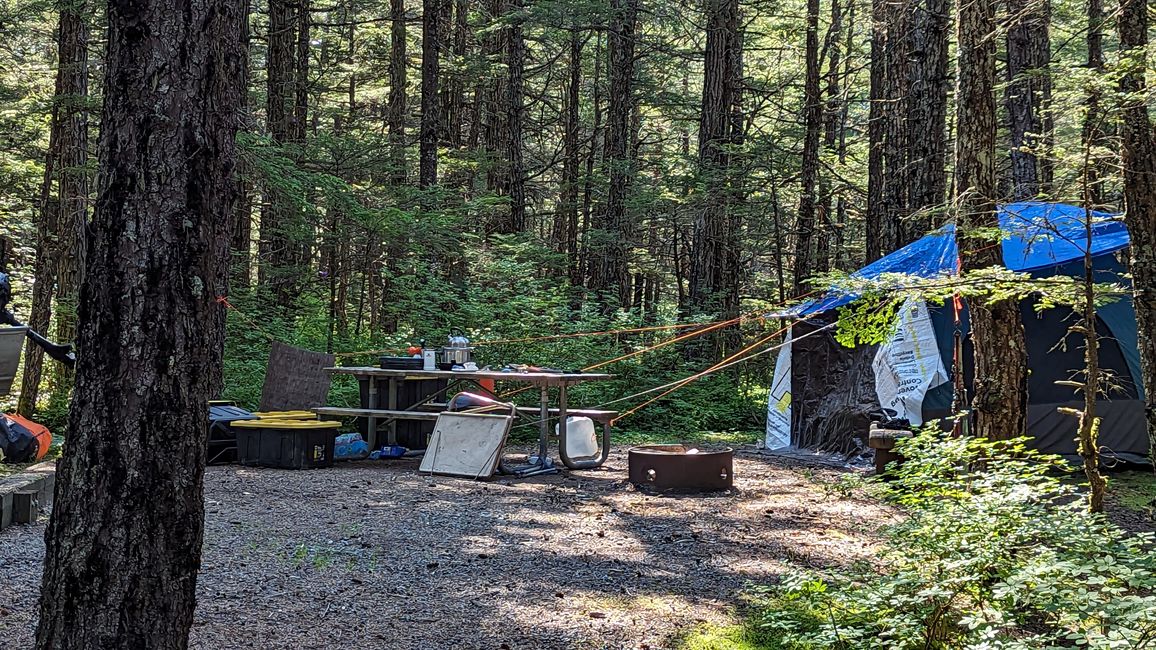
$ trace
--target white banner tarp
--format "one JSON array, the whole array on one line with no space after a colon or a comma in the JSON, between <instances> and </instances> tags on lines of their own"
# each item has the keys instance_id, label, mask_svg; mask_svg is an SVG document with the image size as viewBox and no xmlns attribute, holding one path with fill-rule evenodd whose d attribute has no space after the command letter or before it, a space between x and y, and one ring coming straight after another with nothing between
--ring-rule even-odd
<instances>
[{"instance_id":1,"label":"white banner tarp","mask_svg":"<svg viewBox=\"0 0 1156 650\"><path fill-rule=\"evenodd\" d=\"M895 410L900 418L905 418L917 426L922 424L921 408L924 397L929 390L949 380L940 355L934 330L924 301L911 298L900 309L897 330L889 341L879 347L873 363L876 382L876 391L881 407Z\"/></svg>"},{"instance_id":2,"label":"white banner tarp","mask_svg":"<svg viewBox=\"0 0 1156 650\"><path fill-rule=\"evenodd\" d=\"M790 447L791 421L791 350L792 330L788 330L785 344L780 348L775 365L774 375L768 401L765 447L771 450Z\"/></svg>"}]
</instances>

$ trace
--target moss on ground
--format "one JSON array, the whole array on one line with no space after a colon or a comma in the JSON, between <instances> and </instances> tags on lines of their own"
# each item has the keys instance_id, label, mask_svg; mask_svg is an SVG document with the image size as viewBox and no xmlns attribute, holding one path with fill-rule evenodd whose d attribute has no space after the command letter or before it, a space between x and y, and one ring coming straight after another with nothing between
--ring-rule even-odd
<instances>
[{"instance_id":1,"label":"moss on ground","mask_svg":"<svg viewBox=\"0 0 1156 650\"><path fill-rule=\"evenodd\" d=\"M1133 511L1145 513L1151 515L1156 513L1156 476L1152 472L1140 470L1124 472L1109 476L1108 497L1121 507Z\"/></svg>"},{"instance_id":2,"label":"moss on ground","mask_svg":"<svg viewBox=\"0 0 1156 650\"><path fill-rule=\"evenodd\" d=\"M711 625L700 626L686 633L677 640L674 646L676 650L774 650L780 647L771 638L750 624L725 626Z\"/></svg>"}]
</instances>

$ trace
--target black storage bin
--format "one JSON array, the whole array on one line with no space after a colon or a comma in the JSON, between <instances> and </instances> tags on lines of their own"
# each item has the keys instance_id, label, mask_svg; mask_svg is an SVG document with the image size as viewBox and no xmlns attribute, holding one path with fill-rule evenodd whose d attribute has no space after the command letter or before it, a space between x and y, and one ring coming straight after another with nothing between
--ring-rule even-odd
<instances>
[{"instance_id":1,"label":"black storage bin","mask_svg":"<svg viewBox=\"0 0 1156 650\"><path fill-rule=\"evenodd\" d=\"M398 381L397 410L403 410L433 395L437 395L430 401L442 403L447 401L446 390L448 386L448 379L407 379ZM397 420L397 444L412 450L426 449L436 422L431 421ZM368 380L359 376L360 403L362 408L388 409L388 378L377 378L378 397L376 405L369 405ZM388 426L379 420L377 429L379 446L385 444ZM366 418L358 418L357 425L358 431L365 437L368 430Z\"/></svg>"},{"instance_id":2,"label":"black storage bin","mask_svg":"<svg viewBox=\"0 0 1156 650\"><path fill-rule=\"evenodd\" d=\"M261 420L253 422L244 422L233 425L236 431L238 459L241 465L291 469L305 469L329 467L333 464L335 440L340 423L320 421L290 421Z\"/></svg>"},{"instance_id":3,"label":"black storage bin","mask_svg":"<svg viewBox=\"0 0 1156 650\"><path fill-rule=\"evenodd\" d=\"M235 463L237 459L236 446L236 432L232 426L233 422L255 420L259 418L248 411L238 407L232 402L215 401L209 403L209 425L207 443L207 464L226 464Z\"/></svg>"}]
</instances>

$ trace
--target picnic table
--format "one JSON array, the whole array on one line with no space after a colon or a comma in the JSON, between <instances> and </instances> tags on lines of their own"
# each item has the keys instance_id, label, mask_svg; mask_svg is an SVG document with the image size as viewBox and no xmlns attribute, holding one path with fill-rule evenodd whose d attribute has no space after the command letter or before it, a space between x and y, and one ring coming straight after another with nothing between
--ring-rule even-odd
<instances>
[{"instance_id":1,"label":"picnic table","mask_svg":"<svg viewBox=\"0 0 1156 650\"><path fill-rule=\"evenodd\" d=\"M487 379L496 382L524 384L539 390L539 407L535 409L519 407L517 413L524 416L537 413L539 429L539 450L534 462L507 470L519 477L556 470L548 454L549 422L553 417L559 421L559 458L570 469L588 469L602 465L608 456L611 424L616 412L585 409L569 409L567 401L567 388L583 382L610 379L613 375L594 373L471 371L388 369L373 367L339 367L325 368L332 375L347 375L366 380L368 387L368 406L379 404L380 382L385 382L387 408L348 408L326 406L313 409L316 414L343 417L361 417L367 420L367 442L371 448L376 448L378 422L388 425L387 444L396 444L396 421L401 420L436 420L439 413L447 408L444 396L465 388L482 388L480 382ZM570 458L566 451L567 415L587 416L603 425L601 456L588 459ZM447 387L404 409L398 409L398 388L401 381L436 379L447 380ZM551 406L551 389L556 389L556 406ZM440 395L443 401L434 402Z\"/></svg>"}]
</instances>

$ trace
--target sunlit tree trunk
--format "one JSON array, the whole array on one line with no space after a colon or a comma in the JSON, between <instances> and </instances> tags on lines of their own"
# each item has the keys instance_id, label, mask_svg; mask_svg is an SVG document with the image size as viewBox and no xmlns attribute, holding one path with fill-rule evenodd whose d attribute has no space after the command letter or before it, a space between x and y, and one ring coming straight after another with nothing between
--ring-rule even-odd
<instances>
[{"instance_id":1,"label":"sunlit tree trunk","mask_svg":"<svg viewBox=\"0 0 1156 650\"><path fill-rule=\"evenodd\" d=\"M979 229L997 228L995 161L996 119L995 88L995 12L993 0L976 0L957 4L958 55L957 68L957 135L955 152L959 218L957 237L963 272L1002 264L1001 246L978 234ZM1023 328L1017 301L1007 300L989 304L980 298L969 302L971 334L974 348L974 394L972 404L976 435L992 439L1005 439L1022 435L1026 430L1027 362Z\"/></svg>"},{"instance_id":2,"label":"sunlit tree trunk","mask_svg":"<svg viewBox=\"0 0 1156 650\"><path fill-rule=\"evenodd\" d=\"M1007 31L1007 68L1008 82L1005 92L1005 104L1009 120L1012 199L1027 200L1049 192L1052 174L1052 165L1050 161L1051 119L1047 112L1051 96L1049 23L1050 19L1050 0L1009 0L1010 24Z\"/></svg>"},{"instance_id":3,"label":"sunlit tree trunk","mask_svg":"<svg viewBox=\"0 0 1156 650\"><path fill-rule=\"evenodd\" d=\"M608 68L609 92L605 141L605 164L608 168L609 184L605 204L594 213L590 241L588 288L608 306L615 304L625 307L630 304L630 281L628 265L628 252L634 229L627 211L626 201L633 172L633 161L631 155L631 123L634 104L634 71L638 0L612 0L612 12L609 27Z\"/></svg>"},{"instance_id":4,"label":"sunlit tree trunk","mask_svg":"<svg viewBox=\"0 0 1156 650\"><path fill-rule=\"evenodd\" d=\"M707 4L707 39L705 56L698 156L699 173L703 189L697 203L698 212L694 227L688 297L690 308L697 312L725 315L737 309L737 289L727 281L733 277L731 262L736 254L732 249L738 245L738 233L734 232L732 219L733 197L730 147L734 136L733 110L736 102L740 50L738 0L710 0Z\"/></svg>"},{"instance_id":5,"label":"sunlit tree trunk","mask_svg":"<svg viewBox=\"0 0 1156 650\"><path fill-rule=\"evenodd\" d=\"M76 300L85 254L84 230L86 226L89 188L87 164L88 154L88 121L86 103L88 99L88 72L89 8L85 2L61 4L57 34L58 56L56 84L50 121L50 141L42 189L32 305L29 324L35 331L48 332L54 298L56 303L56 338L63 342L72 341L75 335ZM18 412L30 417L35 409L42 377L43 351L29 340L26 350ZM57 368L53 374L56 391L69 390L71 373L67 368Z\"/></svg>"},{"instance_id":6,"label":"sunlit tree trunk","mask_svg":"<svg viewBox=\"0 0 1156 650\"><path fill-rule=\"evenodd\" d=\"M1120 89L1124 96L1121 111L1121 139L1123 152L1125 219L1131 240L1130 250L1134 305L1136 314L1139 352L1151 457L1156 468L1156 146L1151 118L1148 111L1148 90L1145 79L1147 64L1148 3L1144 0L1121 0L1118 24L1123 74L1120 81Z\"/></svg>"}]
</instances>

